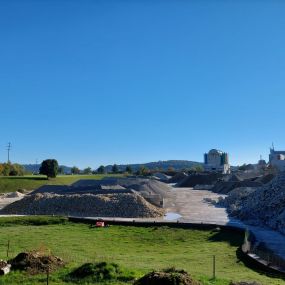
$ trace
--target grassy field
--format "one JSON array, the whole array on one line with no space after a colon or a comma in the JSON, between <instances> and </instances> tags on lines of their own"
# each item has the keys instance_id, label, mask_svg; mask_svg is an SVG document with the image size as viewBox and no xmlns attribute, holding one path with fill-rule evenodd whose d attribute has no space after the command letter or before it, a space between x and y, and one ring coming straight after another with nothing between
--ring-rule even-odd
<instances>
[{"instance_id":1,"label":"grassy field","mask_svg":"<svg viewBox=\"0 0 285 285\"><path fill-rule=\"evenodd\" d=\"M0 218L0 259L6 259L7 240L10 240L10 256L12 257L23 251L44 248L51 250L51 252L67 261L66 267L52 274L50 284L74 284L63 281L68 272L86 262L97 262L101 261L114 262L134 272L135 276L139 277L153 269L159 269L173 266L187 270L194 277L202 281L202 284L228 285L231 280L256 280L265 285L285 284L283 280L266 276L246 267L237 257L237 249L243 240L243 236L223 231L210 231L175 229L164 227L158 228L154 227L148 228L113 226L99 229L93 228L88 225L71 223L59 218L49 218L28 217L24 218ZM13 272L8 275L0 278L0 284L45 284L45 279L43 275L30 276L25 273ZM217 265L216 263L217 280L211 280L212 272L212 255L216 255ZM118 281L109 284L123 284ZM83 282L79 284L92 284Z\"/></svg>"},{"instance_id":2,"label":"grassy field","mask_svg":"<svg viewBox=\"0 0 285 285\"><path fill-rule=\"evenodd\" d=\"M111 177L118 176L123 176L121 175L109 175L67 175L59 176L54 179L47 180L45 176L37 175L39 176L33 176L11 177L0 177L0 193L14 192L20 189L33 190L43 185L69 185L81 179L101 179L104 177L113 176Z\"/></svg>"}]
</instances>

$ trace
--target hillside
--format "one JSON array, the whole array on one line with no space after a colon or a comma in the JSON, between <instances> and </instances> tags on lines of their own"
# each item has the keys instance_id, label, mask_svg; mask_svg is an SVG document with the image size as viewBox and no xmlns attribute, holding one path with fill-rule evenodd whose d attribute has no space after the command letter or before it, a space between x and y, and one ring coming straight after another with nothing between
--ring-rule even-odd
<instances>
[{"instance_id":1,"label":"hillside","mask_svg":"<svg viewBox=\"0 0 285 285\"><path fill-rule=\"evenodd\" d=\"M41 164L23 164L22 166L24 167L27 172L34 173L38 173L39 171L39 167L40 169ZM63 167L64 173L71 173L71 167L66 166L62 165L59 166L62 167Z\"/></svg>"},{"instance_id":2,"label":"hillside","mask_svg":"<svg viewBox=\"0 0 285 285\"><path fill-rule=\"evenodd\" d=\"M170 167L175 169L176 170L188 169L196 165L203 165L202 163L193 161L183 160L166 160L168 161L148 162L150 163L139 164L124 164L118 165L118 167L120 171L124 171L127 165L128 166L129 165L134 171L138 170L142 166L146 167L151 170L159 169L166 170L170 168ZM112 170L112 165L109 165L105 167L108 172Z\"/></svg>"}]
</instances>

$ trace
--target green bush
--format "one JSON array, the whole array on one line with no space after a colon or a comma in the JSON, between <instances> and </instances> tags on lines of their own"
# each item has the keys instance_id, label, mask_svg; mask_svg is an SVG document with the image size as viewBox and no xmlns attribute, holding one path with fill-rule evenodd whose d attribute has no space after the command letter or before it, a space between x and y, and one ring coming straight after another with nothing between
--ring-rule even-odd
<instances>
[{"instance_id":1,"label":"green bush","mask_svg":"<svg viewBox=\"0 0 285 285\"><path fill-rule=\"evenodd\" d=\"M125 269L121 268L118 264L114 263L101 262L99 263L86 263L81 266L70 273L68 276L69 281L76 281L80 282L82 280L91 282L95 282L112 281L116 280L125 282L130 281L135 279L134 273Z\"/></svg>"}]
</instances>

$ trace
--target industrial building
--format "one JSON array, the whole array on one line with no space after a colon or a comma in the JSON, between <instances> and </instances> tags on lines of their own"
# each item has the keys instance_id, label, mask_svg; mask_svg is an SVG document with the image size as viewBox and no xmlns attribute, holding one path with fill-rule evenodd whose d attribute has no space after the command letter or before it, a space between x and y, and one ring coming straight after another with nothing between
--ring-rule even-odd
<instances>
[{"instance_id":1,"label":"industrial building","mask_svg":"<svg viewBox=\"0 0 285 285\"><path fill-rule=\"evenodd\" d=\"M280 171L285 171L285 151L275 151L274 146L271 148L270 149L269 160L269 164L274 167L278 169Z\"/></svg>"},{"instance_id":2,"label":"industrial building","mask_svg":"<svg viewBox=\"0 0 285 285\"><path fill-rule=\"evenodd\" d=\"M214 171L221 172L224 174L229 174L230 172L229 156L228 153L226 153L220 150L215 149L211 149L209 152L204 154L204 167L206 171Z\"/></svg>"}]
</instances>

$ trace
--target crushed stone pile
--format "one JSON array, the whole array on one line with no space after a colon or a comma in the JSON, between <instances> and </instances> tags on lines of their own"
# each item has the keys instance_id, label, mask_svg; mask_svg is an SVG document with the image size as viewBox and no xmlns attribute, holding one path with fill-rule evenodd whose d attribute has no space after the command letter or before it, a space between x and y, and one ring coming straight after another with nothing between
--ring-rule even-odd
<instances>
[{"instance_id":1,"label":"crushed stone pile","mask_svg":"<svg viewBox=\"0 0 285 285\"><path fill-rule=\"evenodd\" d=\"M163 181L168 181L170 178L171 177L163 173L158 172L153 174L153 178Z\"/></svg>"},{"instance_id":2,"label":"crushed stone pile","mask_svg":"<svg viewBox=\"0 0 285 285\"><path fill-rule=\"evenodd\" d=\"M218 205L224 207L228 208L228 211L231 212L235 211L235 210L240 208L249 195L255 191L256 191L256 188L248 187L239 187L241 188L236 188L229 192L227 197L219 199Z\"/></svg>"},{"instance_id":3,"label":"crushed stone pile","mask_svg":"<svg viewBox=\"0 0 285 285\"><path fill-rule=\"evenodd\" d=\"M262 186L252 190L245 189L238 193L232 192L225 200L230 215L254 225L265 225L284 234L285 234L285 173L283 172L278 175L270 182ZM237 188L235 192L239 192Z\"/></svg>"},{"instance_id":4,"label":"crushed stone pile","mask_svg":"<svg viewBox=\"0 0 285 285\"><path fill-rule=\"evenodd\" d=\"M111 185L118 185L127 189L131 190L135 190L139 192L143 191L149 194L158 194L163 197L167 196L167 193L170 189L169 185L155 179L139 178L107 178L100 180L80 180L76 182L72 185L72 191L76 191L77 187L78 189L86 187L90 187L94 189L110 188Z\"/></svg>"},{"instance_id":5,"label":"crushed stone pile","mask_svg":"<svg viewBox=\"0 0 285 285\"><path fill-rule=\"evenodd\" d=\"M218 181L211 190L212 191L216 193L225 194L227 194L233 190L237 188L248 187L258 187L263 185L261 182L249 180L245 180L243 181L235 181L237 182L231 181Z\"/></svg>"},{"instance_id":6,"label":"crushed stone pile","mask_svg":"<svg viewBox=\"0 0 285 285\"><path fill-rule=\"evenodd\" d=\"M47 272L48 269L50 273L51 272L54 271L61 267L63 267L65 263L64 263L62 259L53 255L47 255L37 251L33 251L29 252L23 252L19 254L13 259L9 260L8 263L10 263L12 267L12 270L22 270L26 271L30 274L38 274Z\"/></svg>"},{"instance_id":7,"label":"crushed stone pile","mask_svg":"<svg viewBox=\"0 0 285 285\"><path fill-rule=\"evenodd\" d=\"M167 183L177 183L181 181L187 177L189 177L187 176L189 175L184 172L180 172L176 174L175 175L167 181L169 182Z\"/></svg>"},{"instance_id":8,"label":"crushed stone pile","mask_svg":"<svg viewBox=\"0 0 285 285\"><path fill-rule=\"evenodd\" d=\"M177 187L194 187L197 185L212 185L222 178L222 174L220 173L193 173L188 176L181 181L176 184Z\"/></svg>"},{"instance_id":9,"label":"crushed stone pile","mask_svg":"<svg viewBox=\"0 0 285 285\"><path fill-rule=\"evenodd\" d=\"M268 183L276 177L276 175L272 174L268 174L257 178L255 181L255 182L259 182L263 184L267 184Z\"/></svg>"},{"instance_id":10,"label":"crushed stone pile","mask_svg":"<svg viewBox=\"0 0 285 285\"><path fill-rule=\"evenodd\" d=\"M163 216L164 213L162 209L157 208L145 200L142 196L135 193L103 194L93 195L95 194L83 194L63 195L47 193L38 193L36 194L28 195L21 200L20 200L8 205L0 211L1 214L41 215L61 215L105 217L129 217L133 218L138 217L150 218Z\"/></svg>"},{"instance_id":11,"label":"crushed stone pile","mask_svg":"<svg viewBox=\"0 0 285 285\"><path fill-rule=\"evenodd\" d=\"M201 283L193 279L192 278L186 271L182 270L177 270L173 268L172 268L161 271L153 271L147 274L135 282L134 285L178 285L176 284L183 285L200 285Z\"/></svg>"}]
</instances>

